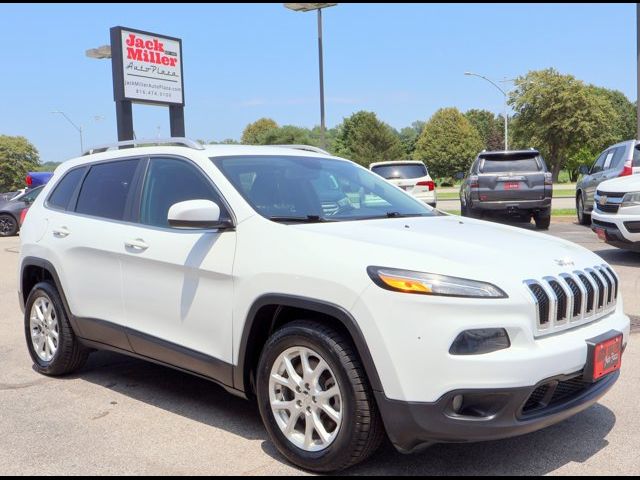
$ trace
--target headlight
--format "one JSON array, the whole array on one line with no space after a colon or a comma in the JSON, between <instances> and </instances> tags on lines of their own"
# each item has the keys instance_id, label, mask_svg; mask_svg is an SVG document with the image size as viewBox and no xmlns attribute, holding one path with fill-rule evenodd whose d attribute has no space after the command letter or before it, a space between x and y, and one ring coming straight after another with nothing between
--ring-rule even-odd
<instances>
[{"instance_id":1,"label":"headlight","mask_svg":"<svg viewBox=\"0 0 640 480\"><path fill-rule=\"evenodd\" d=\"M622 206L623 207L640 206L640 192L632 192L626 194L623 199Z\"/></svg>"},{"instance_id":2,"label":"headlight","mask_svg":"<svg viewBox=\"0 0 640 480\"><path fill-rule=\"evenodd\" d=\"M496 286L489 283L435 274L370 266L367 270L370 277L379 287L398 292L442 296L476 298L507 298L506 293Z\"/></svg>"}]
</instances>

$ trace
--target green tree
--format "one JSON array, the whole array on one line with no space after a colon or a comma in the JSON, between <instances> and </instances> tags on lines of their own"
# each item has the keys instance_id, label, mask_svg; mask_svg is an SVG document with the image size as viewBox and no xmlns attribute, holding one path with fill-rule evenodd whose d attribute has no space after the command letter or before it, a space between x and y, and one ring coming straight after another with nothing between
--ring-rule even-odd
<instances>
[{"instance_id":1,"label":"green tree","mask_svg":"<svg viewBox=\"0 0 640 480\"><path fill-rule=\"evenodd\" d=\"M483 142L481 136L475 128L457 108L445 108L437 111L426 124L417 142L414 154L415 159L424 161L431 171L432 176L440 179L453 177L457 172L466 171L475 157L483 148Z\"/></svg>"},{"instance_id":2,"label":"green tree","mask_svg":"<svg viewBox=\"0 0 640 480\"><path fill-rule=\"evenodd\" d=\"M360 111L344 119L343 123L339 126L334 148L336 154L352 160L364 166L374 162L401 159L405 154L399 136L390 126L379 120L373 112Z\"/></svg>"},{"instance_id":3,"label":"green tree","mask_svg":"<svg viewBox=\"0 0 640 480\"><path fill-rule=\"evenodd\" d=\"M585 146L593 151L610 144L615 140L615 133L611 127L611 119L617 116L610 101L571 75L563 75L554 69L533 71L515 81L515 90L511 92L510 103L516 114L512 124L515 144L522 146L526 145L538 148L551 166L554 181L557 181L561 170L572 156Z\"/></svg>"},{"instance_id":4,"label":"green tree","mask_svg":"<svg viewBox=\"0 0 640 480\"><path fill-rule=\"evenodd\" d=\"M262 118L246 126L241 137L241 143L247 145L256 145L260 144L260 137L266 132L274 128L278 128L278 124L273 120L269 118Z\"/></svg>"},{"instance_id":5,"label":"green tree","mask_svg":"<svg viewBox=\"0 0 640 480\"><path fill-rule=\"evenodd\" d=\"M588 147L583 146L568 158L564 168L568 171L570 182L577 182L580 176L579 171L580 166L585 165L590 165L593 163L599 152Z\"/></svg>"},{"instance_id":6,"label":"green tree","mask_svg":"<svg viewBox=\"0 0 640 480\"><path fill-rule=\"evenodd\" d=\"M608 101L614 109L615 115L610 121L610 127L614 136L613 142L615 143L627 140L634 139L636 135L636 105L627 98L622 92L595 86L589 86L595 94L600 95ZM605 144L602 149L606 148Z\"/></svg>"},{"instance_id":7,"label":"green tree","mask_svg":"<svg viewBox=\"0 0 640 480\"><path fill-rule=\"evenodd\" d=\"M290 125L285 125L285 126L273 128L266 131L261 134L258 139L258 143L262 145L285 145L289 144L314 145L315 143L311 136L311 132L307 129Z\"/></svg>"},{"instance_id":8,"label":"green tree","mask_svg":"<svg viewBox=\"0 0 640 480\"><path fill-rule=\"evenodd\" d=\"M12 191L24 187L25 183L25 178L28 172L37 170L40 165L38 150L26 138L19 136L12 136L0 135L0 192Z\"/></svg>"},{"instance_id":9,"label":"green tree","mask_svg":"<svg viewBox=\"0 0 640 480\"><path fill-rule=\"evenodd\" d=\"M504 117L500 115L498 117L488 110L472 109L464 114L467 119L476 129L480 135L484 144L484 148L488 150L500 150L504 149Z\"/></svg>"},{"instance_id":10,"label":"green tree","mask_svg":"<svg viewBox=\"0 0 640 480\"><path fill-rule=\"evenodd\" d=\"M421 121L414 121L411 126L402 128L399 133L401 143L406 157L410 159L413 155L418 138L424 127L425 122Z\"/></svg>"}]
</instances>

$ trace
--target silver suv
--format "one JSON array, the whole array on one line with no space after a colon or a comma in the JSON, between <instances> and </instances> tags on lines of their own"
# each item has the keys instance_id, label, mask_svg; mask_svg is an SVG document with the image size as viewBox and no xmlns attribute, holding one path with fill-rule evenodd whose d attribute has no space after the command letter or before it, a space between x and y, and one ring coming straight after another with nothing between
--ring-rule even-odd
<instances>
[{"instance_id":1,"label":"silver suv","mask_svg":"<svg viewBox=\"0 0 640 480\"><path fill-rule=\"evenodd\" d=\"M594 204L594 199L597 188L602 182L622 177L640 173L640 143L636 140L630 140L610 146L600 154L592 166L582 166L579 172L585 176L576 185L576 207L579 222L583 225L590 225Z\"/></svg>"}]
</instances>

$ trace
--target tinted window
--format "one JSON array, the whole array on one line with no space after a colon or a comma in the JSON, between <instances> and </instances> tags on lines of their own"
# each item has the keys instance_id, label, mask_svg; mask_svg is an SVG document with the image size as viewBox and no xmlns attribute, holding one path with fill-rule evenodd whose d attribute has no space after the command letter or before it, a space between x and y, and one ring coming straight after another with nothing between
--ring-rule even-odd
<instances>
[{"instance_id":1,"label":"tinted window","mask_svg":"<svg viewBox=\"0 0 640 480\"><path fill-rule=\"evenodd\" d=\"M85 171L84 167L68 172L57 185L54 189L48 200L48 205L56 208L65 209L67 208L82 178Z\"/></svg>"},{"instance_id":2,"label":"tinted window","mask_svg":"<svg viewBox=\"0 0 640 480\"><path fill-rule=\"evenodd\" d=\"M76 211L78 213L116 220L123 220L125 215L125 209L139 159L129 160L103 164L92 166L82 186L78 200Z\"/></svg>"},{"instance_id":3,"label":"tinted window","mask_svg":"<svg viewBox=\"0 0 640 480\"><path fill-rule=\"evenodd\" d=\"M427 169L424 165L416 164L397 164L393 165L386 165L376 166L372 168L372 171L386 179L411 179L424 177L428 174Z\"/></svg>"},{"instance_id":4,"label":"tinted window","mask_svg":"<svg viewBox=\"0 0 640 480\"><path fill-rule=\"evenodd\" d=\"M353 220L399 216L430 216L438 214L427 206L401 191L377 175L348 162L339 160L297 157L229 157L212 159L237 190L259 214L277 221L330 221Z\"/></svg>"},{"instance_id":5,"label":"tinted window","mask_svg":"<svg viewBox=\"0 0 640 480\"><path fill-rule=\"evenodd\" d=\"M604 151L598 158L593 166L591 170L591 174L597 173L602 171L607 157L607 151Z\"/></svg>"},{"instance_id":6,"label":"tinted window","mask_svg":"<svg viewBox=\"0 0 640 480\"><path fill-rule=\"evenodd\" d=\"M495 173L518 172L536 172L541 171L541 167L536 158L525 158L527 159L513 160L484 159L481 165L481 173Z\"/></svg>"},{"instance_id":7,"label":"tinted window","mask_svg":"<svg viewBox=\"0 0 640 480\"><path fill-rule=\"evenodd\" d=\"M636 167L640 167L640 151L637 146L633 151L633 166Z\"/></svg>"},{"instance_id":8,"label":"tinted window","mask_svg":"<svg viewBox=\"0 0 640 480\"><path fill-rule=\"evenodd\" d=\"M216 203L221 209L221 218L229 218L218 194L211 184L197 168L189 163L181 160L156 158L151 160L144 186L140 220L142 224L159 227L169 227L168 220L168 211L174 204L191 200L210 200Z\"/></svg>"}]
</instances>

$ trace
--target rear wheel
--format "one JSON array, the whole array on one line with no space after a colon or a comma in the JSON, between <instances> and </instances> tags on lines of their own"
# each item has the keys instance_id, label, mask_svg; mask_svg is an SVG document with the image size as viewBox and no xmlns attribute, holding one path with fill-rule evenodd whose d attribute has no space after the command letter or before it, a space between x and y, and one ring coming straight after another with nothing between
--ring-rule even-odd
<instances>
[{"instance_id":1,"label":"rear wheel","mask_svg":"<svg viewBox=\"0 0 640 480\"><path fill-rule=\"evenodd\" d=\"M36 370L43 375L56 376L71 373L82 367L86 361L89 351L79 343L70 325L61 299L55 287L50 282L41 282L36 285L30 293L26 303L24 322L25 326L25 333L28 349Z\"/></svg>"},{"instance_id":2,"label":"rear wheel","mask_svg":"<svg viewBox=\"0 0 640 480\"><path fill-rule=\"evenodd\" d=\"M587 226L591 226L591 216L585 212L585 207L583 198L581 193L577 198L576 202L576 206L578 221L581 225Z\"/></svg>"},{"instance_id":3,"label":"rear wheel","mask_svg":"<svg viewBox=\"0 0 640 480\"><path fill-rule=\"evenodd\" d=\"M537 229L542 230L548 230L550 227L551 219L550 212L544 212L546 213L538 214L534 215L534 219L535 223Z\"/></svg>"},{"instance_id":4,"label":"rear wheel","mask_svg":"<svg viewBox=\"0 0 640 480\"><path fill-rule=\"evenodd\" d=\"M0 237L6 237L15 236L18 231L18 224L15 218L8 214L0 214Z\"/></svg>"},{"instance_id":5,"label":"rear wheel","mask_svg":"<svg viewBox=\"0 0 640 480\"><path fill-rule=\"evenodd\" d=\"M269 340L263 350L257 371L257 395L261 416L271 439L281 454L294 464L309 471L326 473L343 470L365 460L377 450L383 438L384 430L368 381L358 358L349 340L339 333L317 322L311 321L296 321L276 332Z\"/></svg>"}]
</instances>

